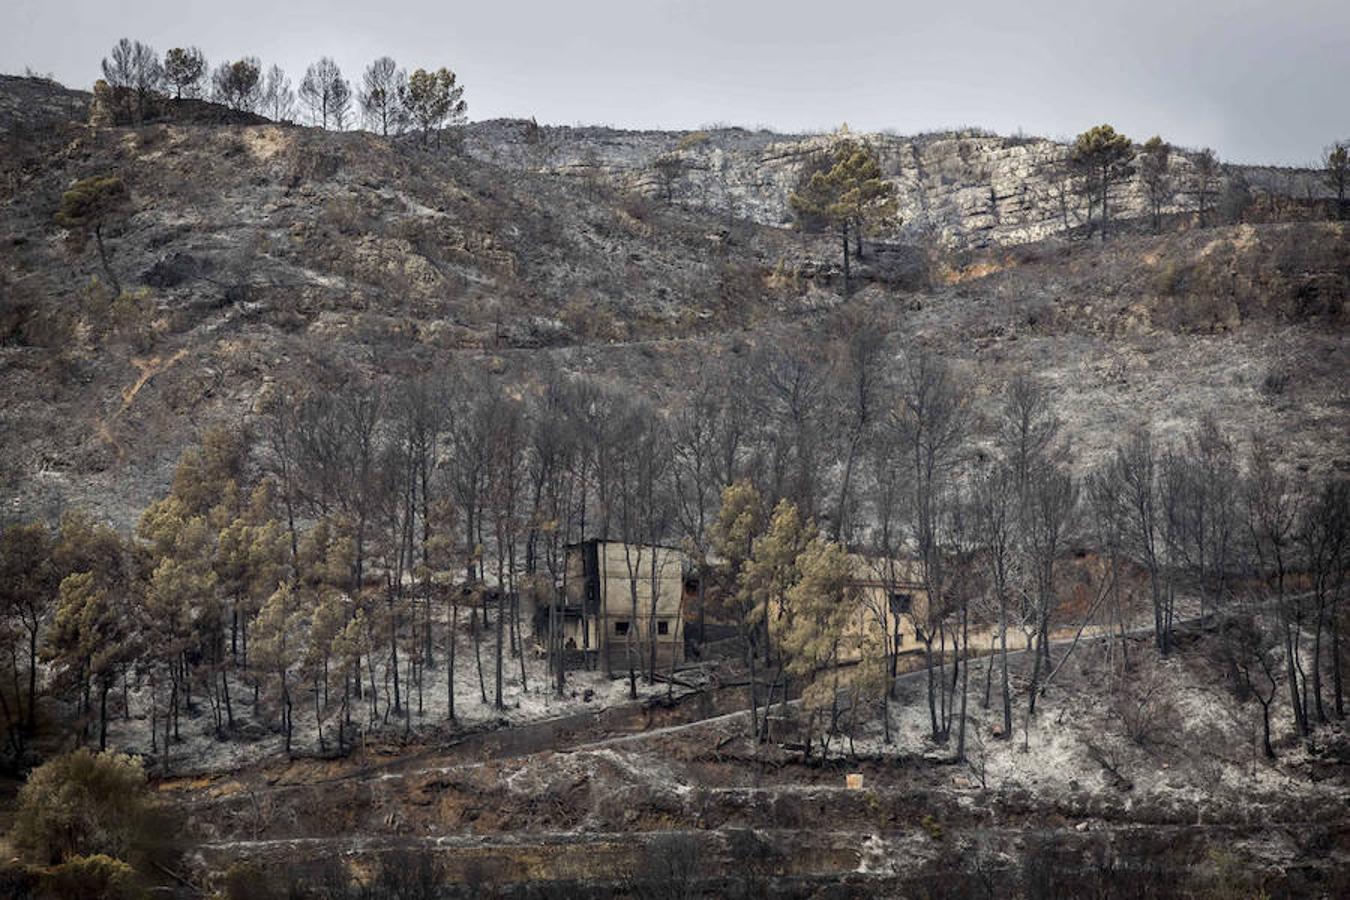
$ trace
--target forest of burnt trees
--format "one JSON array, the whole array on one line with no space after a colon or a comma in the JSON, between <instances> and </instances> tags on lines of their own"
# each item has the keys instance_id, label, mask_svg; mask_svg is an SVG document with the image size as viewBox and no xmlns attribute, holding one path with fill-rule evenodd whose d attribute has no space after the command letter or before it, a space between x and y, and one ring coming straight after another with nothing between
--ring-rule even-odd
<instances>
[{"instance_id":1,"label":"forest of burnt trees","mask_svg":"<svg viewBox=\"0 0 1350 900\"><path fill-rule=\"evenodd\" d=\"M218 735L229 736L244 706L291 741L295 716L314 717L320 752L344 751L361 728L411 728L428 691L444 691L448 719L467 701L502 707L508 684L528 689L527 654L545 654L552 691L567 690L555 617L528 622L521 609L551 605L564 581L563 547L589 537L685 547L701 586L688 633L697 638L707 618L739 625L758 705L802 693L824 747L837 731L841 689L885 712L898 659L888 603L867 610L880 627L856 634L846 626L856 595L850 554L912 565L928 598L917 628L924 644L932 738L966 753L971 619L994 623L999 636L1021 631L1029 649L1014 680L1004 638L982 690L1002 710L1002 737L1016 734L1014 706L1034 716L1037 698L1074 648L1052 653L1051 632L1093 623L1112 628L1128 655L1131 601L1149 610L1157 654L1169 654L1182 615L1203 617L1221 637L1229 683L1270 737L1271 710L1287 707L1298 736L1344 711L1342 664L1349 494L1346 481L1286 473L1273 435L1228 433L1214 417L1167 439L1143 429L1123 434L1113 454L1092 467L1078 461L1049 389L1031 376L1017 377L977 403L974 383L938 357L917 348L892 348L856 314L842 311L814 338L798 337L704 362L688 392L660 398L549 368L528 383L510 384L466 367L396 381L334 376L325 384L280 388L240 427L211 429L181 457L169 493L143 511L134 534L123 534L74 509L55 523L12 524L0 535L1 697L6 762L21 765L39 725L68 729L72 741L105 747L109 717L130 716L133 702L149 706L147 745L166 765L184 714L209 715ZM476 654L473 683L455 684L455 653ZM847 649L863 660L844 685L838 664ZM649 683L659 675L640 652L632 664ZM1071 587L1088 599L1067 613ZM897 579L896 565L881 565L879 578Z\"/></svg>"}]
</instances>

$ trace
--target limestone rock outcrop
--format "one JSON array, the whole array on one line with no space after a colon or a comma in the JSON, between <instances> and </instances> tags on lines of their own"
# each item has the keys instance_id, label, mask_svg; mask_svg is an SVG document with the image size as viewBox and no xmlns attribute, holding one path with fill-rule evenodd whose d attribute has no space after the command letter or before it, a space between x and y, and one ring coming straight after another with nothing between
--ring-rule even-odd
<instances>
[{"instance_id":1,"label":"limestone rock outcrop","mask_svg":"<svg viewBox=\"0 0 1350 900\"><path fill-rule=\"evenodd\" d=\"M665 192L653 163L671 155L684 163L673 189L675 201L770 225L785 225L791 221L788 199L809 156L829 146L835 135L788 135L734 128L695 132L624 131L593 127L547 127L520 120L494 120L470 125L463 145L471 155L503 166L617 181L622 188L657 195ZM1088 213L1065 171L1070 147L1044 138L1003 137L973 130L904 137L884 133L859 135L877 148L884 171L898 189L900 225L884 238L909 242L933 242L945 249L970 249L1027 243L1084 226ZM1293 195L1316 187L1315 174L1298 171L1226 167L1224 183L1240 175L1256 190ZM1112 218L1140 219L1150 215L1145 189L1137 176L1111 190ZM1164 213L1182 213L1191 209L1187 186L1194 168L1189 154L1173 153L1171 174L1177 189Z\"/></svg>"}]
</instances>

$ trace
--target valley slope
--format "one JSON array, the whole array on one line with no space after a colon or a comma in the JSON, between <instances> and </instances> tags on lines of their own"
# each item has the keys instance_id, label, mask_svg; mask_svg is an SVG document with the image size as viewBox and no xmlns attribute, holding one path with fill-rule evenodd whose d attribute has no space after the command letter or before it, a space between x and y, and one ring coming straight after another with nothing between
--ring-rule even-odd
<instances>
[{"instance_id":1,"label":"valley slope","mask_svg":"<svg viewBox=\"0 0 1350 900\"><path fill-rule=\"evenodd\" d=\"M385 379L452 364L486 369L505 380L529 379L543 364L636 386L661 402L683 390L700 360L819 331L844 300L832 241L781 227L795 167L822 139L727 131L700 136L552 129L528 142L518 122L471 125L461 147L281 125L148 124L139 128L90 128L82 122L80 95L43 81L0 79L7 154L0 201L0 390L4 394L0 513L9 519L54 514L72 502L125 526L166 486L177 455L210 424L246 425L277 385L331 383L357 371ZM864 310L896 351L921 344L952 360L988 393L1013 371L1034 371L1055 385L1076 441L1092 462L1126 427L1151 419L1165 432L1180 431L1208 412L1222 412L1241 431L1258 428L1282 434L1287 460L1301 468L1347 467L1345 300L1350 290L1350 239L1343 224L1303 221L1227 225L1151 236L1137 219L1106 245L1054 228L1040 200L1024 226L981 226L958 212L963 191L1006 193L1005 182L1045 188L1029 158L1063 153L1053 142L953 136L901 140L875 136L897 162L903 209L922 205L937 219L870 247L859 265L861 287L847 303ZM106 229L112 267L137 300L114 314L95 250L53 223L62 192L80 177L118 175L130 188L130 212ZM691 159L689 180L668 204L642 175L651 155L684 145ZM702 181L723 167L734 187L730 214ZM1121 209L1139 213L1133 185ZM575 160L604 161L578 175Z\"/></svg>"}]
</instances>

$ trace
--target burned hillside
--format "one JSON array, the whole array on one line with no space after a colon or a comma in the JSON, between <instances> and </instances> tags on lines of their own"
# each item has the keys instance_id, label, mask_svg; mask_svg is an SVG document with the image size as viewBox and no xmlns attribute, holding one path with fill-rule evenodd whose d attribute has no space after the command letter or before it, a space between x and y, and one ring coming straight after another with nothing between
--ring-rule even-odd
<instances>
[{"instance_id":1,"label":"burned hillside","mask_svg":"<svg viewBox=\"0 0 1350 900\"><path fill-rule=\"evenodd\" d=\"M201 51L175 47L189 91L99 82L91 96L39 78L0 77L0 820L13 892L154 890L180 896L401 897L1342 896L1349 858L1345 716L1350 545L1349 232L1325 172L1222 164L1215 156L1092 126L1071 142L963 130L922 135L619 130L498 119L467 124L455 75L375 61L358 87L367 130L349 129L354 90L325 56L307 70L311 125L264 103L258 59L221 63L210 97Z\"/></svg>"}]
</instances>

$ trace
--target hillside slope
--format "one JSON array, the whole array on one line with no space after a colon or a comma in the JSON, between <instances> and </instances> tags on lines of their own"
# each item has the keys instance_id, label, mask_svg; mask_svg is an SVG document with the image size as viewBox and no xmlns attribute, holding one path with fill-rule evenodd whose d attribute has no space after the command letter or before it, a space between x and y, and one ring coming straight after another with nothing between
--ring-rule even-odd
<instances>
[{"instance_id":1,"label":"hillside slope","mask_svg":"<svg viewBox=\"0 0 1350 900\"><path fill-rule=\"evenodd\" d=\"M817 332L842 299L831 244L766 224L773 214L685 202L665 203L606 178L573 178L521 165L521 146L491 123L469 129L464 149L279 125L225 126L161 123L138 128L88 128L64 89L45 103L58 126L21 132L27 150L0 190L0 517L50 516L71 502L125 525L166 485L177 454L210 423L244 424L278 383L325 384L357 371L380 379L463 363L518 381L550 364L628 384L659 398L681 391L700 359ZM917 341L938 351L975 378L987 411L993 384L1013 371L1032 370L1051 381L1087 465L1132 423L1151 417L1166 430L1183 428L1207 412L1221 411L1238 430L1262 427L1282 434L1291 464L1350 469L1345 299L1350 293L1350 250L1344 225L1292 223L1203 229L1157 237L1126 234L1106 245L1056 238L1016 247L950 254L937 246L872 248L860 268L862 287L848 303L862 307L896 350ZM77 178L118 174L130 189L130 212L106 229L112 267L133 298L112 305L94 249L52 223L61 195ZM742 155L746 196L779 197L788 171L767 162L756 176ZM614 133L615 154L654 138ZM1031 228L993 232L1008 240L1040 234ZM560 159L587 149L552 143ZM959 167L941 179L958 187L965 176ZM13 93L3 109L29 102Z\"/></svg>"},{"instance_id":2,"label":"hillside slope","mask_svg":"<svg viewBox=\"0 0 1350 900\"><path fill-rule=\"evenodd\" d=\"M381 763L276 760L239 771L167 780L160 789L186 809L197 869L204 878L244 858L294 879L312 878L328 858L371 859L397 851L434 853L451 880L515 896L666 896L660 877L673 878L687 896L890 896L1161 897L1344 895L1350 839L1345 819L1347 743L1338 725L1319 730L1314 750L1300 744L1278 719L1281 760L1261 763L1253 739L1253 704L1236 701L1211 653L1212 635L1187 633L1183 651L1122 682L1110 647L1081 646L1035 718L1019 724L1015 741L988 737L999 713L973 703L968 761L953 765L951 744L930 740L921 676L903 679L892 712L893 741L884 740L877 710L864 710L855 734L841 735L828 760L803 761L799 754L749 740L745 711L686 723L676 717L693 703L646 707L642 733L624 733L625 717L558 720L519 733L484 733L436 744ZM689 856L686 867L659 868L661 853ZM849 772L862 776L860 788L846 786ZM777 726L794 733L790 713Z\"/></svg>"}]
</instances>

